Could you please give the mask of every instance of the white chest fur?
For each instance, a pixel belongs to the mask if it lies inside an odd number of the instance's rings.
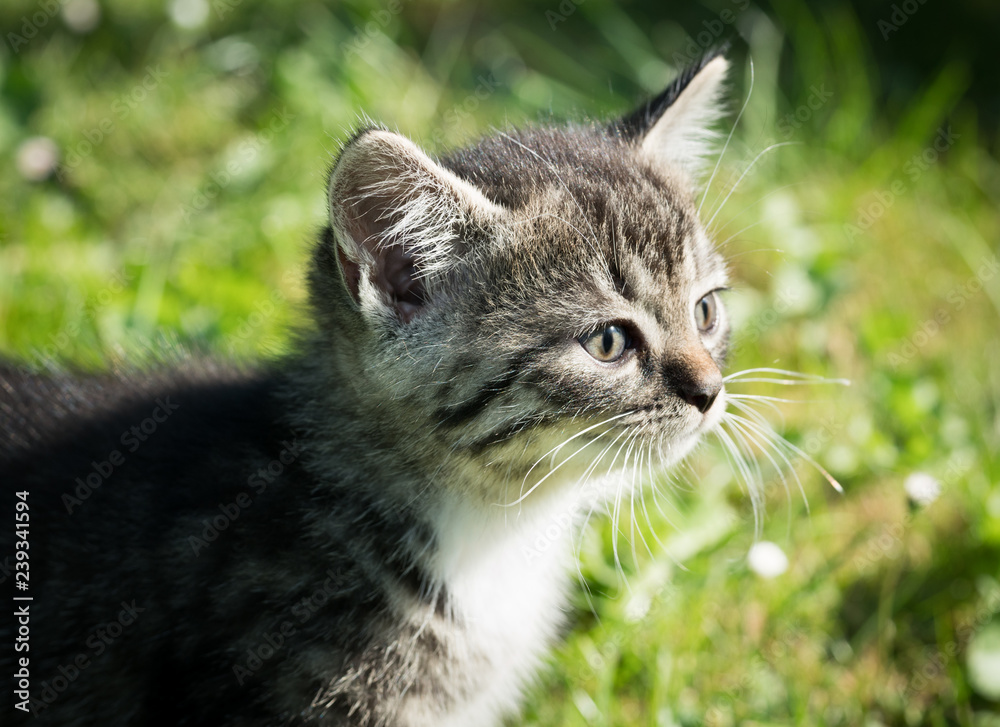
[[[446,509],[437,524],[439,548],[433,570],[447,590],[454,619],[462,625],[461,642],[454,646],[482,670],[482,687],[475,696],[448,715],[439,715],[435,724],[445,727],[475,725],[485,727],[498,723],[501,716],[517,709],[524,684],[532,677],[553,641],[562,621],[570,578],[576,522],[573,516],[575,504],[568,495],[530,513],[513,508],[485,511],[457,503]]]

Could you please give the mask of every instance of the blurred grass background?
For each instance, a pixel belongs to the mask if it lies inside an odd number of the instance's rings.
[[[568,637],[532,690],[522,723],[533,725],[1000,725],[1000,331],[998,109],[995,45],[1000,17],[990,1],[873,3],[717,0],[667,9],[654,2],[431,3],[420,0],[352,0],[332,7],[310,0],[12,0],[0,11],[0,353],[41,368],[55,361],[93,367],[154,357],[163,345],[200,348],[243,359],[282,352],[287,325],[301,317],[301,275],[310,239],[324,220],[324,176],[339,143],[364,114],[400,130],[433,152],[497,128],[543,120],[609,117],[662,88],[686,59],[722,38],[734,38],[734,113],[749,88],[748,56],[754,60],[753,94],[705,204],[713,211],[757,154],[774,142],[798,142],[764,154],[721,209],[714,226],[731,259],[738,285],[728,301],[737,329],[733,367],[774,366],[852,380],[851,387],[809,386],[768,418],[844,485],[840,496],[800,457],[793,463],[807,500],[766,466],[764,540],[776,542],[790,561],[786,573],[766,579],[747,564],[755,529],[750,504],[719,447],[708,446],[669,484],[639,531],[602,523],[581,542],[583,578]],[[744,384],[740,392],[788,396],[762,384]],[[939,497],[908,498],[906,483]],[[614,565],[616,537],[626,579]]]

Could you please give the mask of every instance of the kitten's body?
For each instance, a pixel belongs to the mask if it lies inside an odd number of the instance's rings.
[[[634,116],[613,126],[548,129],[496,137],[435,164],[400,136],[369,129],[348,142],[331,176],[331,223],[316,249],[309,279],[316,330],[303,336],[297,353],[264,372],[240,373],[203,365],[156,379],[42,379],[0,369],[0,471],[6,488],[31,492],[32,700],[42,725],[490,725],[516,709],[519,694],[561,626],[577,516],[616,492],[617,442],[673,463],[722,415],[718,367],[725,350],[725,326],[699,333],[691,311],[725,282],[721,263],[700,229],[685,178],[686,168],[714,103],[725,62],[708,63]],[[589,330],[606,346],[627,323],[633,330],[618,359],[595,359]],[[95,630],[119,619],[110,641]],[[75,491],[95,471],[100,487]],[[593,482],[610,472],[610,493]]]

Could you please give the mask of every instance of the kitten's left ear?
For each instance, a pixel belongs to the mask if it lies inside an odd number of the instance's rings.
[[[629,114],[611,124],[609,132],[637,146],[641,155],[657,165],[679,167],[697,180],[713,150],[713,142],[719,137],[713,126],[726,111],[721,99],[729,63],[722,55],[725,47],[706,55],[696,63],[685,70],[664,91]]]
[[[501,214],[501,209],[470,184],[432,160],[405,137],[376,127],[360,131],[347,143],[333,169],[329,184],[330,224],[335,240],[342,278],[352,298],[361,310],[377,314],[388,313],[406,324],[421,314],[434,299],[437,285],[464,252],[470,231],[488,228]]]

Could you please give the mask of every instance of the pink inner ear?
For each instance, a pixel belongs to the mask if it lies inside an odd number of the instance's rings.
[[[360,267],[359,264],[349,259],[341,247],[338,246],[338,258],[349,291],[355,302],[359,302]]]
[[[373,282],[390,297],[403,322],[408,322],[414,318],[426,302],[424,285],[417,272],[412,254],[404,251],[401,244],[397,243],[379,248],[376,260],[376,266]]]
[[[354,202],[350,207],[353,216],[349,221],[348,233],[374,260],[374,264],[368,273],[373,284],[386,295],[403,322],[409,322],[416,317],[426,302],[426,292],[423,281],[419,278],[413,254],[404,249],[404,240],[397,238],[389,239],[386,233],[392,222],[381,215],[386,201],[376,195],[370,195]],[[338,255],[351,296],[359,303],[359,290],[362,265],[353,261],[340,249]]]

